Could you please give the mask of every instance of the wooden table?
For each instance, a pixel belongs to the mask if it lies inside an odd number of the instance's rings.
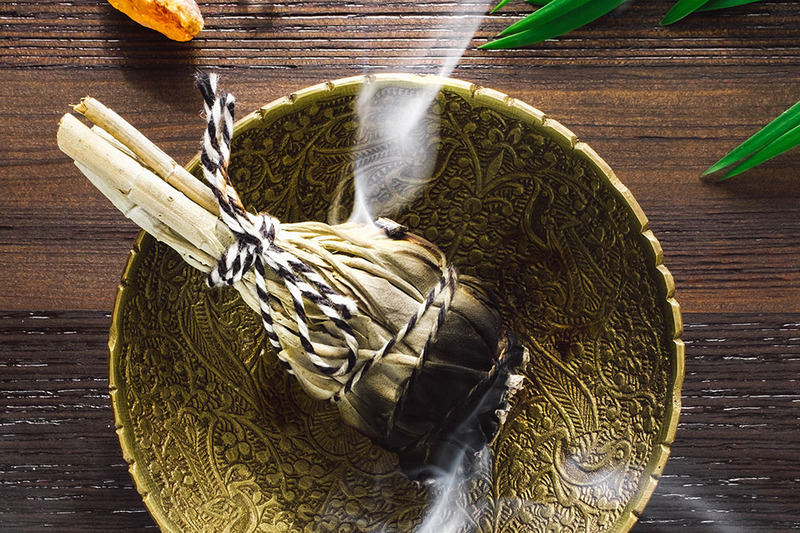
[[[182,162],[197,150],[201,103],[191,84],[196,69],[221,70],[242,111],[249,110],[305,86],[366,71],[434,72],[441,53],[423,56],[432,43],[429,31],[446,19],[454,2],[403,0],[310,0],[298,2],[203,2],[207,29],[191,43],[174,43],[134,24],[101,0],[19,0],[0,4],[0,468],[0,530],[7,532],[60,531],[135,531],[156,529],[131,481],[116,438],[107,389],[107,336],[116,285],[137,229],[120,216],[55,147],[57,118],[87,93],[109,104]],[[795,1],[767,1],[715,14],[696,15],[667,29],[657,23],[672,3],[668,0],[638,1],[568,37],[523,50],[500,52],[469,50],[452,75],[506,92],[547,112],[589,143],[611,166],[640,202],[665,250],[666,264],[674,274],[684,314],[687,357],[681,422],[671,458],[656,491],[634,532],[777,532],[800,528],[800,176],[800,151],[792,152],[724,185],[702,183],[697,177],[708,165],[800,98],[800,12]],[[484,21],[472,45],[482,43],[529,9],[522,3]]]

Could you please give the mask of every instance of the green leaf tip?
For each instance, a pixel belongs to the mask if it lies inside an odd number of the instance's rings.
[[[511,1],[512,0],[500,0],[502,1],[496,5],[490,12],[490,14],[494,14]]]
[[[744,172],[792,149],[800,145],[800,125],[793,128],[777,139],[741,163],[726,174],[722,179],[728,179]]]
[[[534,19],[533,25],[528,21],[529,28],[510,34],[506,31],[500,34],[498,39],[479,47],[483,49],[503,49],[530,45],[565,34],[589,23],[601,17],[619,6],[627,0],[553,0],[544,7],[530,15],[525,20],[535,17],[548,8],[540,20]],[[551,7],[552,5],[574,7],[571,11],[563,12]],[[525,22],[521,21],[516,24],[518,29],[520,23]]]
[[[781,140],[792,132],[797,130],[800,125],[800,101],[784,112],[706,170],[703,175],[711,174],[742,160],[746,159],[742,164],[749,163],[751,158],[758,154],[771,148]],[[723,180],[755,166],[754,164],[734,174],[726,175]]]
[[[732,163],[726,163],[723,158],[704,171],[700,176],[706,176],[714,173],[730,165]]]
[[[710,1],[708,0],[679,0],[663,18],[660,22],[660,26],[666,26],[674,23],[684,18]]]
[[[591,2],[602,3],[604,0],[552,0],[545,5],[523,19],[512,24],[500,33],[500,38],[518,33],[522,31],[542,26],[562,17],[568,14],[575,16],[580,16],[579,9],[586,4]]]

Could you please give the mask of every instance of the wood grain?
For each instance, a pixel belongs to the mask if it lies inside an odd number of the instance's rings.
[[[264,2],[219,0],[202,2],[207,28],[191,43],[174,43],[131,22],[102,0],[17,0],[0,4],[0,309],[0,532],[144,531],[157,529],[133,487],[117,443],[107,392],[107,333],[116,285],[137,230],[105,201],[54,146],[57,119],[83,95],[92,94],[117,110],[180,161],[187,161],[198,148],[202,122],[191,78],[197,69],[218,69],[244,112],[306,86],[367,71],[433,72],[463,30],[463,20],[453,16],[454,0],[321,0]],[[521,50],[482,52],[474,48],[532,9],[516,1],[497,15],[487,16],[453,76],[498,89],[537,107],[574,131],[607,161],[640,202],[664,248],[666,264],[674,274],[686,321],[687,359],[681,425],[664,476],[634,532],[786,532],[800,528],[800,251],[800,151],[790,152],[725,185],[701,182],[697,176],[710,164],[800,98],[800,12],[795,1],[768,0],[720,12],[694,15],[666,29],[657,25],[673,0],[636,1],[571,35]],[[485,3],[466,0],[466,12],[478,16]]]
[[[786,532],[800,528],[800,503],[795,496],[800,486],[800,395],[800,325],[797,315],[692,315],[685,315],[687,348],[686,377],[683,388],[681,421],[670,459],[657,489],[635,531],[662,532],[680,530],[734,533],[759,531]]]
[[[0,12],[0,61],[7,66],[58,69],[77,67],[98,68],[160,66],[188,63],[196,67],[243,67],[292,72],[303,67],[349,74],[363,66],[396,69],[418,69],[438,60],[447,46],[434,46],[436,38],[464,32],[458,18],[451,15],[458,3],[448,0],[420,2],[400,0],[382,2],[330,0],[267,3],[219,1],[201,2],[207,28],[188,45],[171,42],[135,24],[103,2],[82,0],[64,2],[25,0],[7,4]],[[793,2],[767,1],[737,9],[695,15],[665,29],[657,24],[673,2],[664,0],[646,2],[636,1],[565,38],[535,46],[530,50],[492,52],[468,51],[461,68],[481,70],[488,67],[498,74],[517,74],[520,60],[530,61],[530,66],[558,65],[619,66],[626,64],[649,65],[795,65],[800,55],[800,48],[795,31],[800,15]],[[532,10],[519,1],[499,14],[485,17],[473,43],[483,43]],[[478,17],[489,2],[468,0],[466,12]],[[453,29],[435,31],[448,22]],[[423,57],[433,47],[432,58]]]
[[[795,314],[745,315],[686,314],[687,359],[681,422],[667,468],[634,533],[653,533],[680,530],[696,532],[786,532],[800,527],[800,501],[795,497],[800,489],[800,393],[796,384],[800,375],[800,325]],[[155,528],[131,482],[117,442],[107,390],[107,347],[109,316],[102,312],[71,311],[54,313],[0,312],[0,411],[0,525],[3,531],[26,533],[50,528],[56,531],[109,531],[140,531]]]
[[[138,531],[154,525],[131,481],[119,448],[108,392],[107,345],[110,316],[105,313],[72,312],[68,313],[0,313],[0,479],[0,529],[6,532],[63,531],[100,531],[117,530]]]

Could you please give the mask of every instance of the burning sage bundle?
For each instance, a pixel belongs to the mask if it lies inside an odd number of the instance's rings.
[[[510,394],[521,384],[514,372],[527,356],[504,328],[494,300],[474,279],[459,277],[437,247],[385,218],[370,226],[348,223],[334,226],[316,222],[282,224],[267,214],[248,214],[227,176],[235,106],[233,96],[217,90],[216,76],[200,76],[197,83],[205,102],[207,125],[200,159],[208,187],[192,176],[115,113],[89,97],[74,108],[95,124],[91,129],[69,113],[60,120],[58,145],[90,180],[130,219],[178,252],[191,265],[207,273],[209,286],[233,285],[248,305],[261,314],[267,337],[284,369],[295,376],[309,396],[334,402],[344,422],[387,449],[397,453],[403,470],[413,479],[424,479],[463,460],[465,464],[494,437],[502,423]]]

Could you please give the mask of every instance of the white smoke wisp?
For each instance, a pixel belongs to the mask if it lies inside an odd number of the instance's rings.
[[[380,88],[368,77],[358,96],[356,110],[359,126],[359,147],[354,153],[354,206],[348,222],[372,225],[377,216],[389,216],[418,196],[430,179],[436,159],[439,123],[430,111],[442,84],[429,83],[416,90],[392,88],[382,84]],[[470,492],[475,480],[491,476],[491,451],[485,446],[474,459],[465,461],[465,453],[475,453],[466,447],[455,454],[448,468],[436,473],[428,483],[432,500],[416,533],[464,533],[475,529],[475,518],[481,514],[480,503],[471,502]],[[441,17],[448,23],[434,30],[435,42],[419,50],[421,59],[442,61],[435,74],[443,78],[451,75],[472,39],[491,3],[485,0],[462,2],[453,15]],[[331,209],[332,218],[338,210],[338,204]],[[397,197],[403,204],[396,205]]]
[[[356,150],[354,164],[354,206],[349,221],[367,225],[372,224],[377,216],[391,216],[399,206],[386,204],[389,198],[400,198],[404,205],[413,200],[429,181],[436,159],[436,147],[439,125],[428,112],[442,86],[432,83],[416,90],[401,90],[389,91],[379,90],[374,83],[367,81],[359,94],[356,107],[359,124],[359,143],[372,148]],[[442,16],[449,22],[433,32],[442,36],[434,38],[434,43],[420,52],[432,60],[435,51],[442,62],[436,72],[437,76],[446,77],[451,74],[474,36],[491,2],[481,0],[473,3],[464,1],[452,16]],[[332,218],[338,210],[338,204],[331,211]]]
[[[731,503],[719,499],[712,485],[703,487],[701,480],[690,475],[684,476],[668,476],[661,477],[656,493],[651,498],[668,501],[675,514],[674,519],[664,521],[663,517],[651,521],[646,509],[639,521],[657,529],[660,522],[669,531],[688,513],[703,524],[704,530],[710,533],[743,533],[753,530],[753,525],[743,522],[736,512],[731,510]],[[591,457],[604,458],[610,450],[605,444],[583,450],[580,454],[567,455],[559,466],[560,482],[569,484],[578,494],[599,491],[604,497],[603,509],[612,510],[625,505],[629,502],[641,480],[641,472],[631,468],[626,461],[612,462],[600,468],[596,468],[586,460]],[[561,519],[557,513],[552,520]],[[597,500],[589,500],[598,506]]]
[[[471,481],[482,477],[489,478],[491,474],[491,450],[486,446],[477,455],[469,473],[459,467],[462,458],[458,458],[453,467],[443,471],[431,481],[429,487],[432,497],[432,502],[424,516],[422,524],[416,533],[466,533],[476,528],[474,521],[481,514],[482,506],[478,503],[469,503],[469,492],[472,485]]]
[[[506,411],[497,411],[497,397],[498,387],[502,388],[504,401],[520,387],[521,376],[512,374],[488,389],[469,414],[450,434],[452,455],[443,467],[432,473],[432,477],[427,481],[431,497],[431,502],[416,533],[467,533],[477,529],[477,521],[483,511],[488,494],[483,494],[476,490],[483,479],[483,487],[488,487],[491,483],[493,457],[489,444],[485,440],[480,445],[475,440],[474,431],[478,420],[492,409],[501,421],[506,417]]]

